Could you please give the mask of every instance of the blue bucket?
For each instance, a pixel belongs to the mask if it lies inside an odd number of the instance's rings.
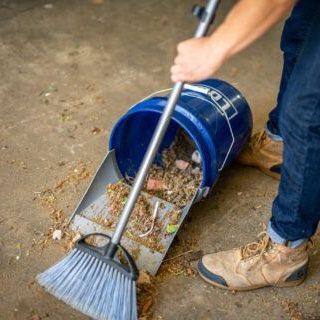
[[[201,189],[207,193],[216,182],[222,169],[235,159],[247,142],[251,134],[252,126],[252,115],[248,103],[236,88],[223,81],[215,79],[211,79],[191,85],[186,84],[174,112],[166,134],[161,145],[155,161],[161,163],[161,152],[172,144],[179,128],[183,128],[195,145],[201,156],[203,177],[202,178]],[[128,176],[134,177],[139,167],[150,141],[160,116],[168,100],[168,96],[157,96],[143,100],[132,107],[117,121],[112,130],[109,142],[109,150],[115,150],[116,162],[121,173],[124,177]]]

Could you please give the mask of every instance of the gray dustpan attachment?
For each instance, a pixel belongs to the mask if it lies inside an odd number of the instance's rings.
[[[101,225],[94,221],[94,217],[108,217],[108,199],[106,191],[107,184],[115,183],[123,179],[116,162],[115,151],[111,150],[103,160],[88,188],[71,217],[70,220],[70,229],[82,235],[86,235],[91,233],[100,232],[112,236],[114,230]],[[153,208],[158,201],[160,204],[157,216],[157,220],[163,227],[161,233],[161,245],[163,249],[161,252],[153,250],[140,243],[129,238],[124,234],[121,240],[121,243],[133,257],[139,270],[144,270],[148,272],[152,275],[156,274],[178,230],[176,232],[169,234],[166,233],[166,225],[170,222],[168,213],[172,211],[176,207],[171,203],[167,202],[154,196],[151,196],[143,192]],[[198,190],[191,201],[184,207],[178,224],[180,228],[190,209],[193,204],[207,194],[207,188],[203,188]]]

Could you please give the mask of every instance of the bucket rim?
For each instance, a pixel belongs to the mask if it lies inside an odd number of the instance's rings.
[[[178,107],[185,112],[187,112],[192,115],[185,108],[181,107],[178,103],[170,119],[180,126],[188,135],[194,144],[196,148],[199,152],[201,157],[201,161],[202,175],[201,183],[198,189],[201,189],[207,187],[212,188],[213,185],[212,176],[214,172],[217,177],[219,175],[219,171],[213,172],[208,172],[211,168],[216,168],[218,167],[211,162],[213,161],[217,163],[217,156],[216,151],[213,144],[210,151],[212,152],[210,165],[205,165],[204,159],[205,159],[204,153],[203,149],[195,137],[186,125],[181,122],[175,115]],[[109,150],[116,149],[113,143],[114,139],[115,131],[130,117],[138,113],[147,112],[151,113],[155,113],[158,115],[162,115],[162,110],[158,109],[149,109],[148,106],[150,105],[146,105],[142,108],[138,109],[134,109],[130,108],[127,113],[121,116],[113,127],[110,134],[109,141]],[[151,102],[155,99],[160,99],[166,101],[167,97],[153,97],[143,102],[144,104],[148,103],[152,103],[153,108],[155,105]],[[200,122],[198,123],[203,128],[202,132],[206,131]],[[186,118],[191,122],[189,118],[184,115],[184,113],[180,113]],[[208,176],[210,176],[210,179],[203,179]]]

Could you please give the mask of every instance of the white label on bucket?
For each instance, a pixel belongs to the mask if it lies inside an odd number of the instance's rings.
[[[184,88],[185,89],[200,93],[205,94],[210,97],[211,100],[217,105],[219,113],[224,116],[228,117],[229,121],[231,119],[238,114],[237,110],[227,96],[226,96],[220,91],[215,88],[209,87],[211,86],[199,85],[186,84],[185,83]]]
[[[232,108],[232,111],[234,111],[230,117],[229,116],[228,117],[229,119],[233,117],[237,111],[233,106],[229,100],[221,94],[215,90],[210,90],[209,95],[213,101],[217,102],[222,110],[224,112],[228,115],[228,110],[228,109]]]
[[[238,114],[237,110],[229,99],[221,92],[215,88],[207,86],[185,85],[185,89],[205,94],[210,97],[210,100],[202,99],[208,102],[226,119],[230,132],[232,141],[222,164],[218,170],[221,171],[224,167],[227,160],[234,144],[235,140],[231,124],[230,125],[230,120]],[[183,93],[183,95],[187,95],[194,96],[189,93]],[[196,96],[196,98],[201,99],[199,95]]]

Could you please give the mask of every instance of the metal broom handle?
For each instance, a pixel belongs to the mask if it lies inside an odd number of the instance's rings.
[[[184,83],[182,82],[177,82],[174,86],[168,100],[165,108],[160,118],[154,133],[136,177],[132,188],[113,235],[111,242],[115,245],[119,244],[131,214],[144,183],[149,169],[154,160],[156,154],[158,150],[171,119],[171,116],[175,108],[177,102],[180,97]],[[196,38],[205,36],[214,16],[219,0],[209,0],[203,12],[201,12],[200,21],[194,36]]]

